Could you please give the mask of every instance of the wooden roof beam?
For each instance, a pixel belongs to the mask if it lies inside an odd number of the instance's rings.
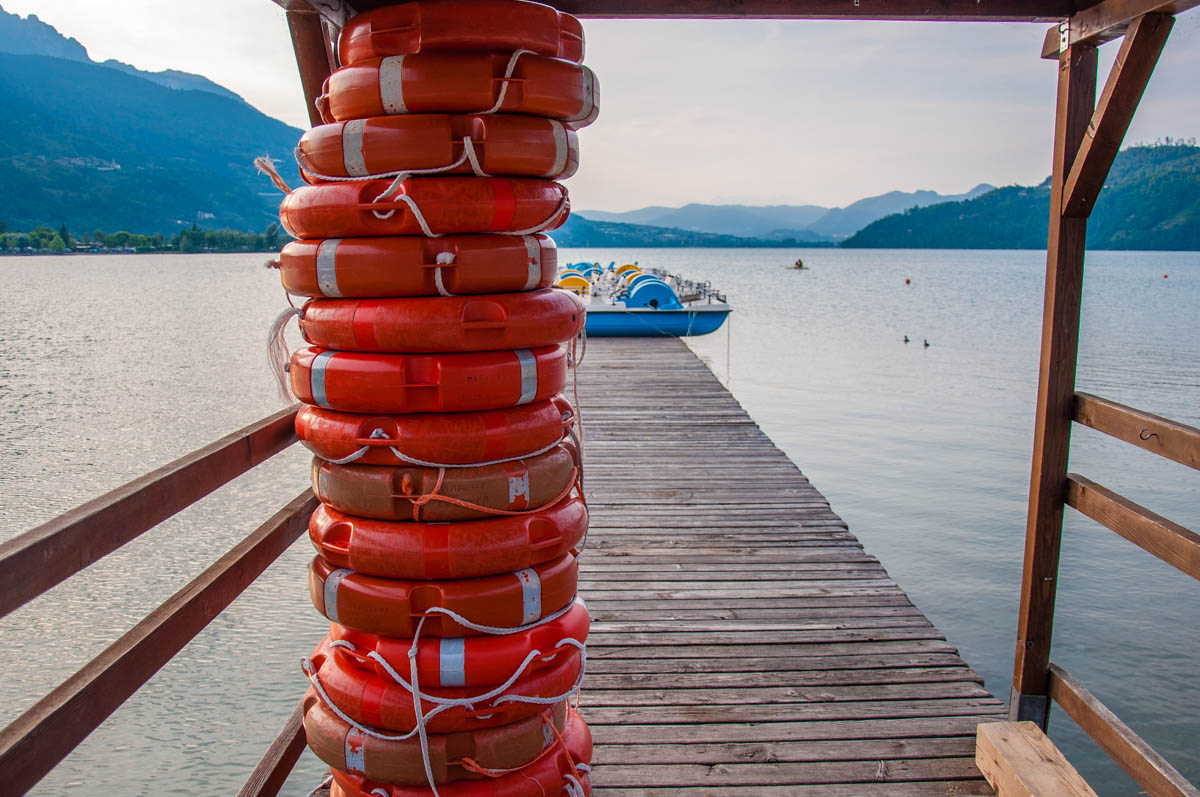
[[[557,9],[586,18],[666,19],[783,19],[840,20],[1009,21],[1042,22],[1067,18],[1078,9],[1075,0],[549,0]],[[340,26],[348,17],[383,5],[392,4],[398,0],[273,0],[287,10],[315,10],[335,26]]]
[[[1176,15],[1200,5],[1200,0],[1103,0],[1099,3],[1074,14],[1065,22],[1048,30],[1042,49],[1042,59],[1057,60],[1060,51],[1077,44],[1099,45],[1123,36],[1135,20],[1149,14]]]

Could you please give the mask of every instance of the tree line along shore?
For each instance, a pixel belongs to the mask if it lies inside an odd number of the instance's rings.
[[[60,255],[76,253],[191,253],[214,252],[276,252],[290,239],[277,222],[270,223],[261,233],[228,229],[208,230],[198,228],[195,224],[172,235],[157,233],[147,235],[121,231],[106,233],[101,230],[74,234],[64,223],[56,230],[43,224],[27,232],[9,230],[6,223],[0,219],[0,255]]]

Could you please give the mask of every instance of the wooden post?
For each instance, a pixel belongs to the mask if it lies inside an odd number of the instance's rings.
[[[1046,727],[1049,656],[1057,579],[1074,391],[1087,218],[1066,218],[1062,212],[1064,183],[1085,135],[1095,104],[1097,69],[1096,47],[1084,44],[1069,47],[1060,53],[1040,371],[1022,585],[1010,717],[1018,721],[1029,720]]]

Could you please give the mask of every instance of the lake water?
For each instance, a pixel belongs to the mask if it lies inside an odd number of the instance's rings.
[[[1015,632],[1037,371],[1044,253],[1037,252],[777,250],[563,250],[564,260],[635,261],[715,283],[736,307],[729,328],[692,344],[768,433],[812,479],[864,543],[1001,697],[1007,697]],[[0,258],[6,304],[0,327],[0,538],[7,538],[277,409],[265,363],[265,331],[284,301],[275,273],[262,269],[263,255]],[[36,789],[38,794],[222,794],[235,792],[305,688],[297,663],[325,631],[308,601],[304,569],[311,550],[303,539]],[[1200,584],[1068,509],[1053,656],[1192,779],[1200,782]],[[307,456],[297,447],[268,462],[0,623],[0,722],[6,724],[305,487]],[[1200,253],[1091,253],[1087,267],[1079,387],[1186,423],[1200,424]],[[1196,472],[1084,429],[1075,430],[1072,468],[1193,529],[1200,528],[1200,480]],[[1095,787],[1105,795],[1134,794],[1138,789],[1057,711],[1050,733]],[[322,766],[307,753],[284,793],[302,796],[318,779]],[[812,270],[784,270],[799,254]]]

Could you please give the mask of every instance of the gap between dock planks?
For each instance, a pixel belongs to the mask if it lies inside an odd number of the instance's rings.
[[[578,376],[585,440],[585,491],[593,514],[579,588],[594,617],[581,710],[593,729],[595,744],[593,788],[600,795],[789,795],[920,797],[993,794],[973,763],[977,723],[1003,718],[1004,707],[858,541],[824,498],[758,427],[701,361],[678,339],[590,339]]]

